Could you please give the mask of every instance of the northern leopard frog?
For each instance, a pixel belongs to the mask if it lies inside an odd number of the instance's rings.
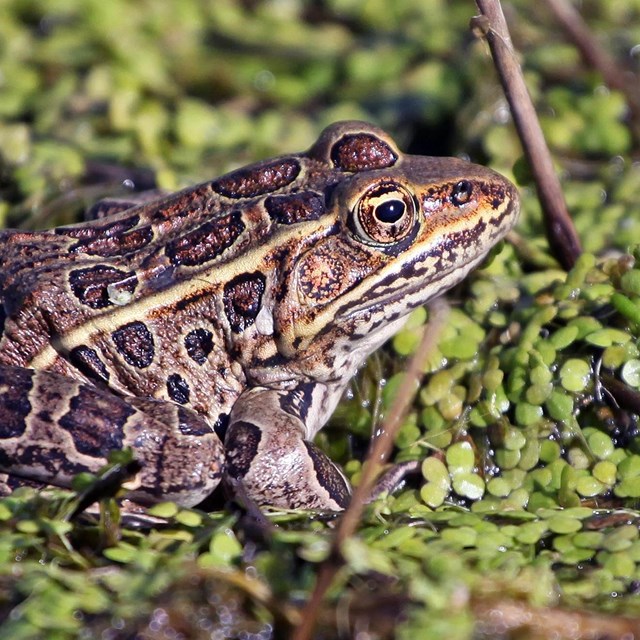
[[[0,231],[0,287],[2,334],[0,345],[0,465],[9,488],[27,482],[66,486],[78,471],[98,471],[110,450],[130,446],[143,466],[131,498],[143,504],[166,499],[193,506],[209,495],[224,474],[241,481],[258,503],[294,508],[342,509],[349,499],[350,488],[339,469],[310,442],[332,413],[349,380],[365,358],[399,328],[410,311],[458,283],[513,226],[519,207],[515,186],[491,170],[456,159],[403,155],[384,131],[362,122],[339,122],[327,128],[308,152],[264,161],[174,194],[139,203],[116,201],[98,206],[98,220],[41,232]]]

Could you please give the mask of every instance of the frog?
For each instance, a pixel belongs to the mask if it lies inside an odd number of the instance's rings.
[[[354,375],[368,357],[401,328],[412,311],[451,289],[479,264],[513,226],[519,214],[518,189],[498,172],[462,159],[403,154],[388,133],[363,121],[342,121],[326,127],[308,151],[260,161],[181,191],[102,201],[91,210],[88,221],[40,231],[0,230],[0,470],[5,494],[22,485],[69,487],[79,472],[98,473],[113,451],[129,448],[140,466],[135,478],[127,484],[126,499],[143,506],[169,500],[189,508],[208,498],[224,478],[241,486],[252,501],[263,507],[340,511],[348,505],[352,489],[343,472],[312,440],[329,420]]]

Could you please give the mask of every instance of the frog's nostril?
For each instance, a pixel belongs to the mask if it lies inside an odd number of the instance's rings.
[[[471,198],[473,191],[473,184],[467,180],[462,180],[455,184],[451,193],[451,201],[454,205],[459,206],[467,203]]]

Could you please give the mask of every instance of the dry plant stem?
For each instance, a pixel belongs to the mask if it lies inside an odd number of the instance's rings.
[[[502,86],[510,106],[511,112],[529,165],[536,183],[539,198],[545,219],[546,235],[553,254],[565,269],[570,269],[582,251],[580,241],[567,209],[559,181],[554,170],[552,160],[523,77],[522,72],[513,48],[501,6],[498,0],[475,0],[477,5],[487,24],[480,24],[486,36]]]
[[[548,7],[580,52],[585,62],[600,72],[606,84],[611,88],[621,92],[625,96],[632,118],[632,131],[637,141],[640,139],[640,103],[639,78],[632,72],[621,69],[613,58],[599,43],[575,7],[566,0],[545,0]]]
[[[354,533],[359,522],[365,505],[371,493],[381,466],[390,454],[396,434],[408,410],[422,379],[424,364],[436,345],[438,336],[445,324],[449,306],[443,300],[438,299],[429,304],[429,321],[425,328],[420,345],[411,360],[404,379],[379,436],[372,443],[365,462],[360,482],[355,489],[349,506],[342,516],[332,541],[331,550],[327,559],[320,566],[314,591],[301,614],[301,622],[292,635],[292,640],[309,640],[312,636],[313,631],[323,598],[343,562],[341,552],[342,543]]]

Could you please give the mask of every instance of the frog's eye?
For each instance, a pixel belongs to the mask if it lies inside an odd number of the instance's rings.
[[[416,217],[416,209],[414,198],[404,186],[392,181],[385,181],[376,184],[371,187],[361,196],[356,205],[350,220],[352,228],[360,239],[369,244],[384,245],[392,244],[402,240],[413,230]]]
[[[467,180],[462,180],[457,183],[454,186],[451,193],[451,202],[456,206],[460,206],[467,203],[471,198],[473,191],[473,184]]]

